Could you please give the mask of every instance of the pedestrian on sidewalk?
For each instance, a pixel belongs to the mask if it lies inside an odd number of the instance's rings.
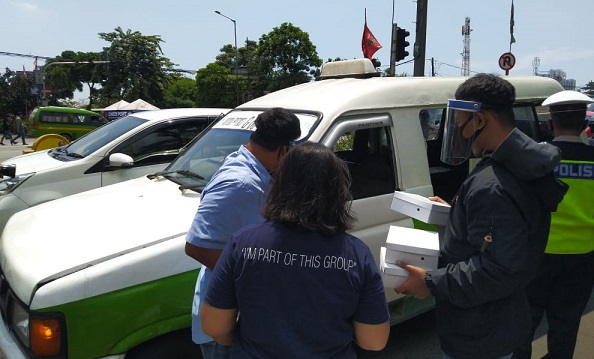
[[[12,135],[10,131],[10,124],[9,119],[6,117],[2,119],[2,137],[0,140],[0,145],[4,145],[4,139],[8,139],[8,141],[12,143]]]
[[[28,145],[25,141],[25,129],[21,118],[18,114],[15,118],[14,123],[16,131],[16,133],[15,137],[11,140],[11,144],[16,144],[17,141],[20,137],[22,140],[22,144],[24,145]]]

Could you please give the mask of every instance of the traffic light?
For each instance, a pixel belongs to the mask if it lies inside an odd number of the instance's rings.
[[[406,49],[406,48],[409,44],[409,42],[405,40],[410,34],[410,32],[402,28],[397,27],[396,40],[396,61],[398,61],[403,60],[407,55],[408,57],[409,53]]]

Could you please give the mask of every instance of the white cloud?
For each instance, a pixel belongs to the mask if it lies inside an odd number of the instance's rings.
[[[18,2],[12,2],[11,5],[22,10],[29,12],[33,12],[37,10],[38,9],[37,5],[32,4],[27,2],[20,1]]]

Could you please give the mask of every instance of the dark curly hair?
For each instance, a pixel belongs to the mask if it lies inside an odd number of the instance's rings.
[[[483,106],[481,110],[492,111],[498,114],[497,117],[501,123],[513,126],[514,122],[513,104],[514,104],[516,95],[514,86],[508,81],[494,74],[479,73],[463,82],[458,88],[455,94],[456,99],[461,100],[481,102]]]
[[[292,148],[280,163],[279,169],[273,180],[272,188],[263,211],[263,216],[269,220],[278,222],[311,231],[318,231],[325,235],[331,235],[344,232],[353,226],[355,219],[351,210],[352,197],[349,191],[351,180],[350,175],[345,163],[340,159],[328,148],[323,145],[312,142],[305,142]]]
[[[283,108],[275,107],[263,112],[256,118],[255,123],[256,129],[251,135],[250,140],[270,151],[273,151],[282,146],[288,146],[290,142],[297,139],[301,135],[300,124],[299,120],[295,114]]]

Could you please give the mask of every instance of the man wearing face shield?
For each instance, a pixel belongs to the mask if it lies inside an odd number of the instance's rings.
[[[495,75],[479,74],[461,84],[455,94],[456,100],[449,100],[441,161],[453,165],[462,164],[472,154],[481,159],[459,189],[452,201],[448,223],[440,237],[440,262],[437,270],[429,271],[403,263],[399,264],[409,271],[409,279],[395,291],[423,298],[431,294],[436,298],[437,329],[444,358],[477,359],[510,358],[513,352],[530,333],[531,324],[530,307],[526,297],[526,287],[542,258],[548,235],[551,215],[566,192],[566,186],[556,179],[553,170],[560,160],[560,150],[554,146],[536,142],[514,127],[513,105],[515,100],[515,89],[509,82]],[[433,200],[445,202],[437,196]]]

